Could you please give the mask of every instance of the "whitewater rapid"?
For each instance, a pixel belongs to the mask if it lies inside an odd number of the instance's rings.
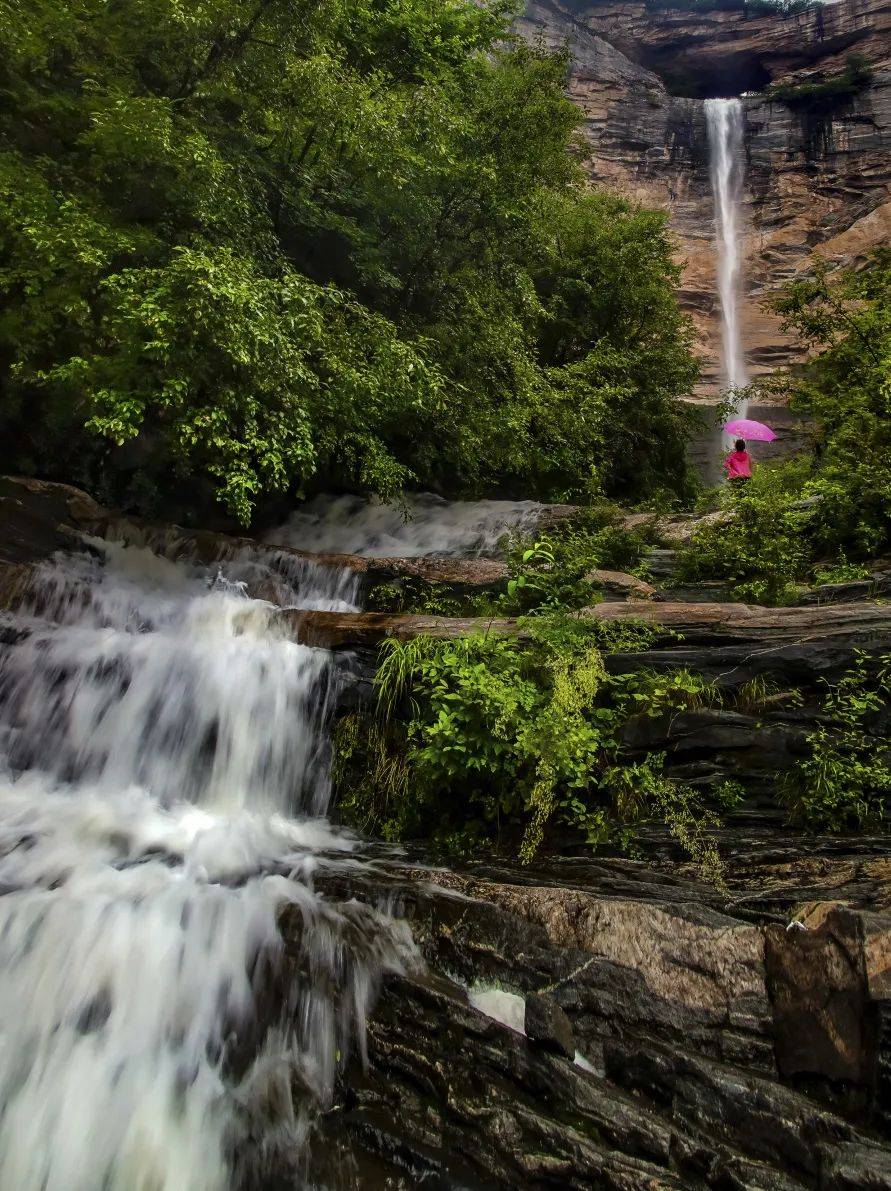
[[[332,901],[324,888],[351,882],[369,867],[366,846],[329,822],[329,724],[340,679],[331,653],[292,642],[282,626],[281,608],[356,611],[362,601],[356,569],[294,555],[288,544],[317,551],[408,554],[493,552],[505,531],[529,532],[541,507],[530,502],[449,503],[422,495],[397,508],[350,498],[318,498],[269,536],[282,547],[232,544],[212,566],[200,562],[199,536],[113,524],[106,540],[84,538],[84,550],[40,565],[22,607],[0,619],[0,1191],[217,1191],[264,1185],[267,1171],[303,1186],[313,1123],[332,1101],[339,1069],[364,1043],[365,1021],[384,973],[416,970],[420,962],[406,924],[354,896]]]
[[[534,501],[484,500],[478,501],[447,501],[431,493],[409,494],[401,504],[388,504],[355,496],[318,496],[293,513],[286,523],[265,535],[268,542],[323,554],[350,554],[384,557],[453,556],[493,556],[499,553],[499,543],[508,533],[523,536],[533,532],[544,506]]]
[[[240,1184],[246,1160],[262,1163],[276,1147],[292,1161],[302,1153],[313,1116],[330,1101],[338,1067],[362,1040],[365,1017],[381,974],[416,962],[407,928],[370,906],[333,904],[315,890],[319,874],[355,860],[356,841],[327,823],[328,763],[325,727],[335,681],[330,655],[289,641],[277,630],[274,604],[248,596],[250,587],[270,582],[291,606],[352,606],[353,577],[289,559],[277,567],[245,550],[220,568],[173,561],[141,547],[92,542],[88,552],[44,565],[24,609],[5,625],[0,682],[0,1191],[217,1191]],[[285,958],[280,917],[287,907],[293,931],[287,1001],[271,1016],[263,997]]]

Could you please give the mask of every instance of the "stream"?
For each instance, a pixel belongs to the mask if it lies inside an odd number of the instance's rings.
[[[318,869],[361,864],[362,846],[326,821],[329,791],[326,727],[335,680],[330,653],[287,641],[272,627],[272,605],[246,597],[243,587],[269,570],[247,551],[221,570],[173,562],[149,549],[93,540],[89,552],[45,562],[15,623],[23,638],[4,653],[0,676],[0,888],[0,1174],[3,1191],[208,1191],[233,1185],[239,1160],[258,1128],[298,1155],[312,1111],[329,1103],[338,1057],[361,1045],[365,1019],[380,973],[416,962],[407,928],[375,911],[343,918],[313,890]],[[277,917],[286,904],[302,916],[305,973],[287,1015],[260,1021],[257,1002],[282,949]],[[282,599],[293,607],[353,608],[356,581],[336,570],[303,565]],[[373,961],[350,941],[359,928],[374,931]],[[236,1054],[239,1035],[255,1039],[249,1062]],[[291,1101],[295,1078],[305,1092],[304,1103]]]

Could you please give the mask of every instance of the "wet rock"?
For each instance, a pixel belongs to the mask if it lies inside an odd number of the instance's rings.
[[[285,609],[278,614],[277,622],[294,635],[294,639],[305,644],[323,646],[334,649],[352,649],[373,646],[388,638],[404,641],[421,636],[430,636],[442,639],[452,639],[483,631],[497,634],[518,635],[516,621],[508,618],[456,618],[411,614],[373,613],[337,613],[289,610]]]
[[[804,916],[801,927],[767,927],[765,934],[767,976],[774,1010],[774,1037],[778,1068],[784,1079],[831,1098],[837,1093],[845,1108],[866,1108],[875,1079],[877,1034],[877,1018],[871,1009],[861,952],[861,926],[858,915],[840,906],[830,906]]]
[[[29,563],[13,563],[0,560],[0,609],[14,609],[22,600],[29,588],[34,574],[34,565]]]
[[[850,985],[824,947],[792,950],[769,972],[786,926],[768,920],[745,922],[719,910],[722,895],[668,869],[616,858],[577,859],[530,872],[502,865],[489,874],[398,867],[388,878],[378,866],[379,896],[406,914],[429,967],[425,979],[388,979],[368,1032],[368,1066],[348,1069],[338,1106],[322,1123],[322,1147],[333,1136],[401,1188],[427,1182],[447,1188],[644,1187],[758,1191],[831,1191],[835,1186],[889,1188],[889,1146],[869,1133],[870,1110],[824,1074],[839,1058],[830,1043],[851,1021]],[[446,974],[519,989],[527,999],[527,1037],[474,1009]],[[814,1074],[779,1070],[772,1056],[793,1022],[785,1012],[797,989],[797,1029],[819,1052],[824,1084],[834,1084],[832,1099]],[[858,914],[826,906],[801,909],[826,941],[857,960]],[[553,1004],[563,1009],[588,1068],[566,1061],[573,1039],[553,1048]],[[791,839],[777,844],[802,857],[809,848]],[[824,861],[834,854],[828,841],[809,850]],[[765,871],[750,864],[746,881],[757,887]],[[345,893],[332,875],[331,897]],[[768,993],[768,980],[779,993],[776,1006]]]
[[[450,875],[448,889],[474,899],[474,904],[406,899],[405,910],[428,959],[439,969],[498,984],[510,968],[512,985],[528,996],[546,988],[549,996],[569,1017],[579,1050],[599,1049],[604,1037],[628,1030],[641,1030],[712,1055],[774,1071],[771,1031],[772,1013],[765,982],[762,936],[758,928],[693,902],[697,889],[693,883],[666,903],[666,892],[638,885],[636,898],[565,887],[475,879]],[[447,875],[435,873],[430,878],[438,885]]]
[[[17,566],[24,566],[38,562],[59,550],[78,548],[82,532],[89,530],[106,515],[105,511],[85,493],[69,485],[22,477],[0,477],[0,562]]]
[[[735,511],[731,509],[702,514],[663,514],[658,516],[648,513],[624,514],[621,523],[626,530],[633,531],[647,530],[672,549],[655,552],[651,552],[650,557],[655,560],[662,559],[673,569],[674,563],[674,551],[688,543],[695,533],[704,528],[729,525],[735,520]]]
[[[695,604],[630,600],[622,602],[606,602],[584,610],[578,615],[603,622],[646,621],[658,630],[653,646],[643,653],[614,655],[607,660],[612,673],[627,673],[641,668],[664,669],[690,668],[732,689],[765,674],[786,688],[804,687],[819,688],[822,679],[830,679],[849,668],[855,649],[875,656],[891,650],[891,607],[881,603],[860,603],[812,608],[763,608],[737,604]],[[279,623],[300,642],[338,649],[372,648],[388,637],[406,641],[422,635],[448,639],[480,632],[524,636],[512,618],[457,618],[385,613],[341,613],[283,610],[278,615]]]
[[[868,912],[861,912],[860,918],[863,934],[862,942],[864,955],[865,974],[869,996],[872,1001],[891,1001],[891,915]]]
[[[564,1011],[547,995],[532,994],[525,998],[525,1033],[531,1042],[573,1060],[575,1053],[575,1045],[570,1021]]]

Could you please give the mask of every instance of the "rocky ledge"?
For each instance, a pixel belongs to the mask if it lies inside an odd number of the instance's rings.
[[[345,1073],[338,1105],[324,1120],[318,1153],[361,1172],[374,1168],[379,1186],[465,1188],[729,1188],[778,1191],[891,1187],[891,1150],[886,1139],[891,1103],[891,1046],[885,1026],[891,991],[891,916],[860,908],[855,886],[838,881],[836,901],[812,901],[813,886],[785,865],[778,890],[776,852],[803,852],[801,840],[775,838],[772,855],[761,845],[749,849],[741,832],[727,895],[697,884],[670,860],[568,860],[534,871],[472,869],[458,873],[420,868],[393,870],[363,896],[382,900],[408,918],[425,960],[422,970],[388,980],[369,1028],[368,1064],[356,1062]],[[879,841],[862,841],[859,853],[844,855],[844,844],[808,845],[826,880],[863,862],[864,850],[885,873],[879,883],[888,902],[891,855]],[[763,885],[774,886],[770,909],[739,908]],[[349,892],[333,881],[331,897]]]
[[[419,950],[418,963],[386,981],[368,1026],[366,1052],[348,1061],[335,1103],[321,1116],[307,1168],[294,1171],[279,1153],[259,1186],[418,1187],[498,1191],[516,1188],[709,1189],[716,1191],[891,1191],[891,847],[887,838],[819,839],[792,836],[755,797],[731,818],[717,841],[727,866],[722,889],[703,885],[672,843],[656,830],[643,833],[641,859],[569,856],[535,869],[489,864],[449,872],[386,850],[367,849],[368,866],[317,859],[315,881],[356,927],[354,945],[374,953],[377,908],[407,919]],[[580,614],[602,622],[645,621],[654,631],[647,649],[606,659],[612,670],[690,668],[712,679],[719,701],[665,717],[637,717],[626,726],[628,749],[666,751],[671,772],[692,782],[743,776],[754,794],[800,749],[816,708],[789,703],[790,687],[812,701],[822,682],[849,666],[855,649],[874,657],[891,650],[891,608],[860,593],[841,603],[771,610],[724,603],[648,599],[605,602]],[[320,559],[232,538],[120,523],[75,489],[32,481],[0,480],[0,574],[6,606],[19,599],[41,559],[99,533],[133,535],[175,556],[211,561],[251,550],[282,567],[338,567],[349,575],[394,567],[393,560]],[[282,631],[341,648],[344,673],[367,685],[381,638],[520,630],[516,622],[279,610]],[[266,1007],[272,1021],[293,1004],[306,976],[300,910],[294,906],[283,914],[285,946]],[[434,560],[440,581],[481,585],[503,580],[503,570]],[[783,688],[748,707],[744,684],[767,674]],[[252,1045],[247,1033],[233,1049],[233,1062]],[[414,559],[412,577],[433,575]]]

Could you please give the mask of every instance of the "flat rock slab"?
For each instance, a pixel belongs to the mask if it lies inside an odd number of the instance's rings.
[[[620,599],[655,599],[660,597],[657,589],[647,582],[637,577],[624,572],[602,569],[594,569],[587,573],[585,577],[587,581],[600,588],[612,597]]]
[[[768,608],[729,603],[692,604],[630,600],[622,602],[606,602],[582,610],[580,618],[606,622],[644,622],[663,630],[666,643],[694,645],[770,644],[819,642],[829,638],[841,639],[859,647],[869,644],[891,647],[891,607],[878,603],[858,603],[820,607]],[[423,635],[451,639],[481,631],[513,636],[521,632],[514,618],[454,618],[405,614],[375,613],[342,613],[284,610],[279,615],[279,624],[292,629],[297,640],[315,644],[327,644],[333,648],[373,644],[390,637],[405,641]]]
[[[715,890],[698,895],[696,885],[624,859],[569,864],[564,882],[544,883],[542,872],[501,865],[504,879],[396,864],[388,873],[385,859],[365,879],[379,886],[356,890],[344,873],[324,878],[327,898],[381,897],[407,916],[427,962],[427,972],[389,978],[368,1029],[368,1067],[350,1066],[337,1104],[322,1123],[322,1164],[332,1145],[359,1165],[374,1160],[379,1185],[496,1188],[534,1187],[667,1188],[761,1191],[891,1190],[891,1149],[864,1124],[871,1081],[861,1062],[871,1056],[858,1027],[869,1021],[856,914],[833,907],[812,907],[811,930],[798,937],[781,926],[740,921],[717,909]],[[487,1013],[467,1002],[468,987],[506,990],[524,1000],[525,1034],[499,1018],[496,1001]],[[837,1074],[844,1067],[849,1094],[843,1107],[862,1124],[838,1112]],[[778,1072],[774,1058],[776,1044],[784,1067]],[[575,1046],[585,1062],[571,1061]]]
[[[482,632],[517,636],[520,632],[513,618],[454,618],[420,615],[407,615],[384,613],[349,613],[323,612],[283,609],[276,615],[276,624],[300,643],[335,649],[361,648],[378,645],[386,639],[406,641],[425,636],[441,639],[454,639]]]

